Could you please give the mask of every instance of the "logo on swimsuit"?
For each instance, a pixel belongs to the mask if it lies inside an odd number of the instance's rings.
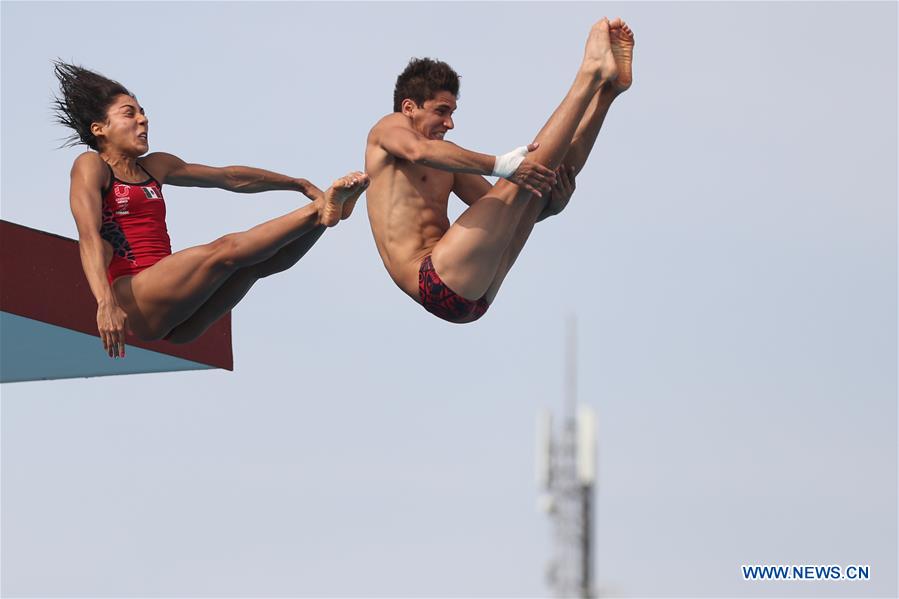
[[[151,187],[142,187],[143,192],[148,199],[161,199],[155,188]]]
[[[117,197],[127,197],[130,192],[130,186],[126,185],[118,185],[118,184],[114,186],[114,192]]]

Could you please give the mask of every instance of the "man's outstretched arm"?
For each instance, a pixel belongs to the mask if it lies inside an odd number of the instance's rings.
[[[555,179],[555,173],[550,169],[525,157],[527,153],[536,149],[536,143],[499,156],[494,156],[471,151],[444,140],[429,139],[410,129],[402,127],[384,127],[378,133],[378,143],[387,152],[395,157],[417,164],[456,173],[465,173],[503,177],[537,195],[548,192]]]
[[[544,207],[536,220],[538,222],[560,213],[567,205],[575,190],[576,167],[563,164],[556,172],[556,180],[552,187],[551,191],[543,196],[545,203]],[[493,185],[483,177],[478,175],[462,173],[457,173],[454,178],[453,193],[464,203],[469,206],[488,193]]]

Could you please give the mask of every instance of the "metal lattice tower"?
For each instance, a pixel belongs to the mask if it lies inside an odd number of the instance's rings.
[[[596,442],[594,412],[587,406],[577,404],[576,326],[573,317],[568,323],[564,411],[559,436],[554,434],[551,414],[546,410],[538,418],[537,479],[544,492],[540,500],[542,506],[553,522],[554,554],[547,567],[547,581],[557,598],[594,598],[593,543],[593,524]]]

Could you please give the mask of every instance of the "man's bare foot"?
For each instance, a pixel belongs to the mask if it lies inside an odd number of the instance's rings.
[[[370,182],[369,176],[361,172],[353,172],[334,181],[330,187],[323,194],[322,203],[319,208],[320,222],[327,227],[331,227],[337,224],[340,220],[348,217],[352,211],[356,201],[367,188]]]
[[[582,69],[603,82],[613,81],[617,76],[618,70],[611,47],[609,21],[605,17],[593,25],[587,39]]]
[[[620,17],[611,21],[609,30],[611,50],[614,56],[618,71],[618,77],[610,83],[610,87],[617,93],[625,92],[632,84],[632,72],[633,50],[635,43],[634,34],[625,22]]]

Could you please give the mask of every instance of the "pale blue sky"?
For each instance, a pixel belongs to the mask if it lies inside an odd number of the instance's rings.
[[[535,509],[533,423],[539,407],[562,405],[565,315],[579,316],[580,397],[600,416],[597,563],[600,591],[613,596],[895,596],[897,591],[897,352],[896,347],[897,50],[896,3],[339,3],[2,3],[2,218],[74,238],[67,202],[68,170],[79,149],[55,149],[67,132],[51,120],[52,58],[76,61],[121,81],[137,95],[151,118],[151,146],[203,164],[250,164],[312,179],[320,185],[362,164],[364,138],[371,125],[391,108],[393,80],[412,55],[443,58],[463,75],[453,142],[494,154],[528,142],[556,105],[573,77],[590,24],[604,14],[625,16],[637,35],[636,84],[614,107],[567,212],[538,226],[486,318],[463,328],[435,320],[397,290],[379,261],[363,210],[331,232],[290,272],[259,284],[234,313],[235,370],[7,385],[2,388],[2,591],[5,596],[547,596],[542,572],[552,547],[546,518]],[[177,250],[286,212],[303,200],[285,192],[248,196],[217,191],[166,187],[169,228]],[[748,583],[739,574],[743,563],[871,564],[873,579],[864,583]]]

